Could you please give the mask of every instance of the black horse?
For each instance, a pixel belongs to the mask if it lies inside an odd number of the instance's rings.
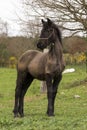
[[[53,116],[54,114],[54,103],[58,87],[59,84],[62,78],[62,73],[64,69],[65,65],[63,60],[62,43],[61,33],[59,29],[56,24],[55,24],[49,19],[47,19],[47,21],[42,20],[43,27],[41,33],[40,37],[38,41],[37,46],[38,48],[43,49],[47,47],[47,46],[49,47],[49,51],[45,53],[43,53],[39,51],[31,50],[25,52],[20,58],[18,62],[17,69],[17,80],[15,92],[15,103],[13,113],[14,111],[14,117],[16,117],[20,115],[22,118],[24,115],[24,109],[23,111],[24,103],[24,97],[27,90],[31,83],[32,83],[33,79],[37,79],[41,80],[46,81],[47,87],[47,94],[48,102],[47,115],[49,116]]]

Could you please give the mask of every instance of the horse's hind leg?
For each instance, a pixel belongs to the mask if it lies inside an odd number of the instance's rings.
[[[24,107],[23,109],[24,105],[24,97],[28,88],[32,82],[33,81],[33,77],[28,73],[27,73],[26,77],[25,77],[21,91],[19,99],[19,106],[18,111],[21,117],[25,116],[24,115],[24,109],[23,111]]]
[[[17,117],[20,113],[20,116],[23,116],[23,102],[24,96],[29,86],[33,80],[32,76],[30,76],[26,71],[22,72],[24,71],[18,71],[17,74],[17,79],[15,93],[15,103],[13,113],[14,111],[14,117]]]
[[[18,115],[18,111],[19,103],[19,99],[21,91],[22,83],[23,82],[22,79],[22,72],[21,71],[17,71],[17,78],[16,83],[15,96],[15,101],[14,108],[13,113],[14,111],[14,117],[17,117]]]

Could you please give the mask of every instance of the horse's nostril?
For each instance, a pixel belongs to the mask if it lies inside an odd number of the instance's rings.
[[[44,47],[43,44],[39,43],[37,43],[37,48],[41,49],[42,51]]]
[[[37,48],[40,48],[40,45],[41,44],[37,43]]]

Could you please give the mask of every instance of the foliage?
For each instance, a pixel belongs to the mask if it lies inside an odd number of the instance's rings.
[[[37,39],[38,41],[38,36],[34,37],[36,38],[19,37],[0,37],[0,66],[2,67],[6,66],[4,67],[10,67],[14,68],[16,66],[17,58],[18,60],[20,56],[26,51],[32,49],[37,49],[36,47]],[[64,43],[63,41],[64,45],[63,43],[64,51],[65,55],[64,56],[66,60],[66,63],[72,64],[73,63],[81,63],[85,62],[85,57],[83,53],[82,52],[86,52],[87,48],[87,44],[82,38],[78,37],[70,37],[68,38],[64,38]],[[81,52],[81,53],[77,53],[77,52]],[[14,62],[14,66],[13,64],[12,62]],[[15,57],[12,59],[10,58]],[[68,53],[70,54],[65,54]]]
[[[12,68],[16,68],[17,62],[17,61],[16,57],[12,56],[14,57],[10,57],[9,60],[9,67]]]
[[[36,80],[33,83],[30,88],[25,97],[25,117],[23,118],[15,118],[14,120],[12,112],[14,100],[15,85],[16,81],[16,70],[14,69],[0,69],[0,94],[0,129],[3,130],[67,130],[86,130],[87,128],[87,83],[81,84],[80,86],[76,87],[70,87],[70,83],[71,85],[73,82],[85,79],[87,77],[87,73],[85,71],[85,66],[81,65],[79,66],[73,66],[74,67],[76,71],[73,73],[64,74],[63,77],[63,79],[59,87],[59,90],[57,94],[55,105],[55,117],[48,117],[45,114],[47,106],[47,101],[46,94],[40,94],[40,82]],[[80,96],[79,98],[75,98],[74,95],[78,95]],[[68,68],[70,67],[71,68],[72,66],[67,66]],[[4,81],[5,79],[5,83]]]
[[[0,37],[0,66],[5,67],[3,66],[8,67],[10,62],[10,65],[13,59],[11,59],[9,58],[15,57],[15,64],[14,67],[16,64],[16,59],[17,59],[26,51],[32,49],[36,49],[36,45],[35,45],[37,41],[37,38],[33,39],[35,38],[18,37]]]
[[[8,60],[9,56],[9,54],[6,44],[2,43],[0,43],[0,66],[5,66]]]
[[[81,52],[82,53],[69,54],[64,54],[64,57],[66,64],[82,64],[86,62],[87,57],[85,53]]]
[[[74,37],[65,37],[63,40],[63,47],[64,53],[68,53],[73,54],[79,52],[83,52],[87,51],[87,42],[85,38],[83,38],[76,36],[72,36]]]

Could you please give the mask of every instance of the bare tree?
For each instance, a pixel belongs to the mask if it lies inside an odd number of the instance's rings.
[[[27,21],[26,22],[21,20],[21,27],[22,29],[21,30],[25,36],[29,37],[33,37],[32,38],[37,36],[39,34],[39,30],[38,26],[39,22],[38,18],[33,19],[35,20],[31,19],[30,19]]]
[[[0,36],[8,36],[8,23],[3,21],[4,20],[0,19]]]
[[[41,18],[42,17],[50,17],[54,20],[59,23],[60,27],[64,30],[67,30],[73,33],[70,34],[75,34],[81,32],[84,34],[87,34],[87,0],[24,0],[24,3],[23,3],[25,6],[26,11],[29,17],[36,17],[36,16]]]

